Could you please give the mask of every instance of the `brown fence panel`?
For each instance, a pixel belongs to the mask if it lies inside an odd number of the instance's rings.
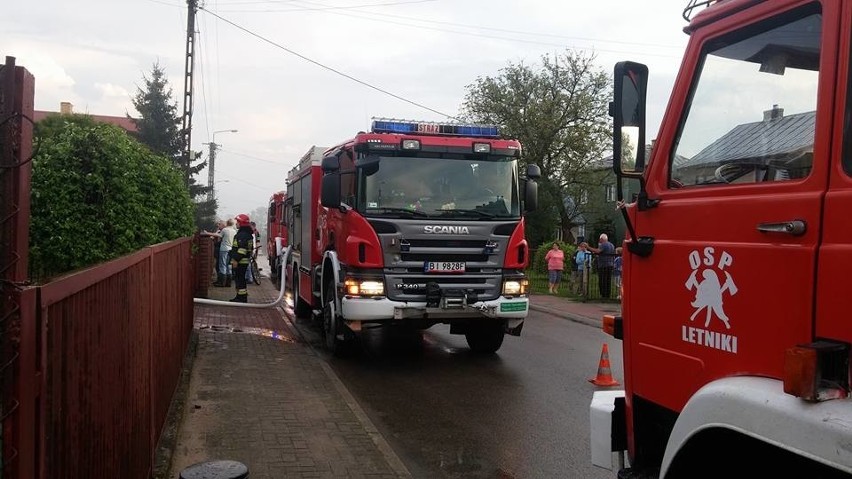
[[[172,397],[179,380],[182,362],[192,327],[193,305],[193,278],[195,269],[191,255],[191,239],[178,241],[152,247],[151,264],[151,301],[152,308],[151,327],[151,336],[153,340],[151,362],[151,450],[154,454],[159,435],[165,423]]]
[[[47,377],[45,411],[46,429],[44,478],[95,478],[122,477],[130,479],[146,477],[150,461],[150,364],[151,344],[149,292],[150,272],[149,251],[144,251],[52,282],[42,288],[41,305],[42,319],[46,329]]]
[[[111,262],[56,280],[40,288],[40,309],[44,340],[45,385],[42,404],[44,421],[42,478],[142,479],[150,476],[157,442],[177,383],[192,324],[192,268],[191,239],[186,238],[151,247]]]

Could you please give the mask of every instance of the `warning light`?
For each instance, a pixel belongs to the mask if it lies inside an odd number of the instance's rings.
[[[456,136],[491,138],[500,138],[499,127],[491,125],[485,125],[450,123],[421,122],[389,119],[375,119],[374,117],[371,130],[373,133],[426,134]]]

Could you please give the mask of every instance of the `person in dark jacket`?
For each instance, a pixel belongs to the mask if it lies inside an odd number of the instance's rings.
[[[229,258],[234,272],[234,278],[236,290],[236,296],[229,301],[233,302],[238,302],[247,303],[248,295],[247,288],[246,273],[254,247],[253,240],[253,231],[248,214],[241,214],[234,217],[237,223],[238,229],[233,241],[232,249],[229,254]]]

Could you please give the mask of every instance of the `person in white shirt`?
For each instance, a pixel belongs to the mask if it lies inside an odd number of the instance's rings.
[[[227,226],[221,231],[221,240],[219,252],[218,252],[220,260],[220,272],[224,277],[225,281],[224,286],[230,286],[232,280],[233,272],[228,255],[232,248],[234,236],[235,236],[237,231],[234,219],[228,219]]]

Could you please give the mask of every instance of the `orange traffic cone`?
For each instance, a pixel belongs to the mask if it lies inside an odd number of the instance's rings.
[[[590,382],[598,386],[616,386],[620,384],[612,377],[608,351],[608,346],[605,342],[603,346],[597,374],[596,378],[589,379]]]

